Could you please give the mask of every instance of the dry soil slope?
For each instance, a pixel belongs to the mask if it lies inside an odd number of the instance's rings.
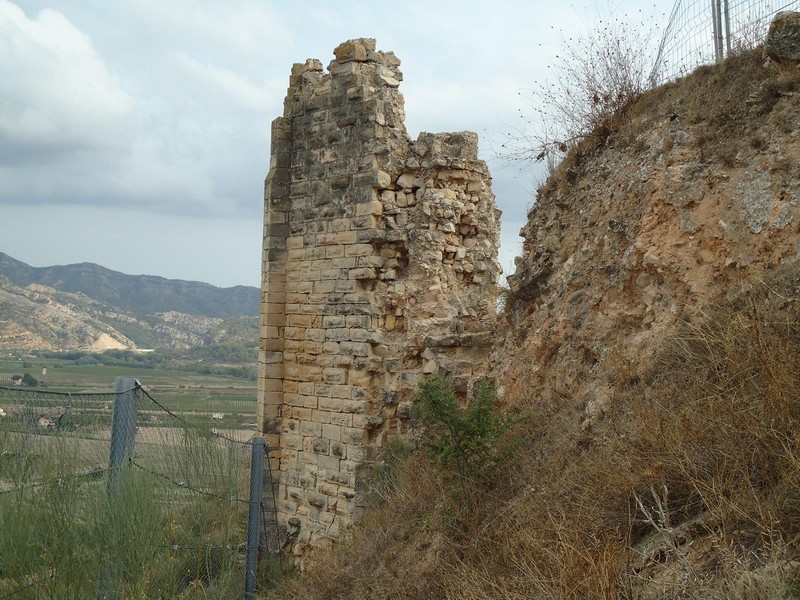
[[[569,156],[540,191],[522,233],[525,239],[523,253],[518,259],[505,313],[506,337],[495,354],[495,364],[509,404],[558,403],[567,400],[583,408],[583,425],[588,428],[613,406],[615,379],[631,364],[639,372],[658,345],[680,320],[692,318],[719,297],[736,293],[782,265],[799,260],[800,243],[800,92],[794,92],[798,77],[797,68],[769,69],[758,52],[734,58],[721,66],[703,68],[691,76],[644,96],[617,132],[599,143],[589,143]]]

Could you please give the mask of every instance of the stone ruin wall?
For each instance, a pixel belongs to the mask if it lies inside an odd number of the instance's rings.
[[[499,220],[486,164],[477,158],[477,137],[474,133],[422,134],[412,142],[405,129],[399,60],[390,52],[375,51],[375,40],[359,39],[340,44],[326,74],[318,59],[293,65],[283,116],[273,121],[270,169],[266,181],[261,324],[260,331],[258,424],[272,449],[270,461],[277,478],[277,509],[280,522],[295,539],[296,553],[334,538],[358,515],[365,502],[361,468],[374,458],[389,437],[409,433],[411,400],[418,382],[428,374],[449,373],[463,388],[488,371],[488,356],[495,320]]]

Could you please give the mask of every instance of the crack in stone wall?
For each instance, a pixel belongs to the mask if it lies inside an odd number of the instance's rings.
[[[477,158],[477,136],[470,132],[422,134],[413,142],[405,131],[400,62],[391,52],[376,51],[373,39],[356,39],[337,46],[327,72],[315,58],[293,66],[283,114],[273,122],[270,168],[265,185],[265,204],[258,418],[259,428],[270,444],[272,468],[278,475],[277,506],[279,520],[294,537],[296,554],[334,539],[364,510],[363,466],[373,460],[389,437],[409,433],[412,395],[420,379],[434,373],[449,373],[463,391],[488,371],[488,356],[495,323],[499,220],[487,165]]]

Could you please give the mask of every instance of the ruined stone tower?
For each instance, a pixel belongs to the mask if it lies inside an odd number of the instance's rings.
[[[477,137],[474,133],[423,134],[413,143],[405,131],[399,60],[390,52],[375,51],[375,40],[359,39],[340,44],[326,74],[318,59],[293,65],[283,116],[273,121],[270,169],[266,180],[260,349],[258,422],[271,447],[271,462],[278,479],[277,506],[280,522],[297,535],[296,551],[334,537],[358,515],[361,504],[360,467],[375,456],[388,437],[407,432],[414,387],[427,374],[447,372],[464,388],[485,372],[495,316],[499,224],[487,166],[477,158]]]

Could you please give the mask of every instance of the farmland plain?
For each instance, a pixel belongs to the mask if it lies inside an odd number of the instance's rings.
[[[198,363],[198,372],[187,370],[185,366],[179,369],[167,366],[143,367],[96,364],[89,365],[79,364],[75,361],[6,355],[0,358],[0,386],[10,386],[14,376],[28,373],[38,380],[37,390],[68,393],[113,392],[115,377],[127,377],[137,380],[156,401],[183,419],[195,425],[207,424],[217,429],[240,430],[255,430],[256,382],[249,379],[209,374],[199,372],[200,368],[208,367],[206,363]]]

